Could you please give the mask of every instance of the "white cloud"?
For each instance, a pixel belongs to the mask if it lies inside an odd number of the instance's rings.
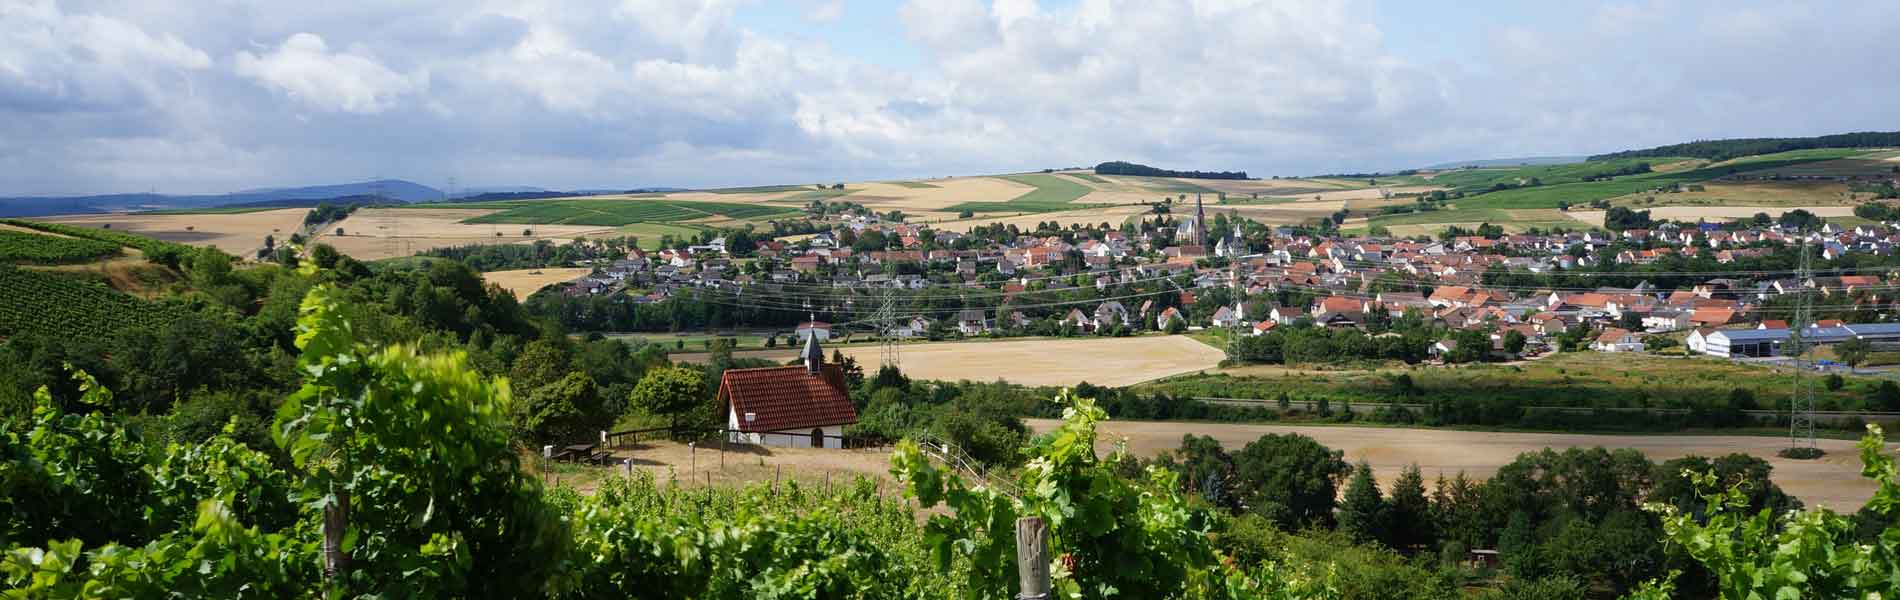
[[[400,97],[426,89],[429,84],[427,71],[412,75],[404,75],[387,68],[361,48],[342,52],[331,52],[322,37],[314,33],[300,32],[290,36],[276,49],[261,55],[242,50],[235,55],[235,72],[264,86],[284,93],[309,107],[323,111],[369,114],[382,112],[395,106]]]
[[[807,15],[807,20],[815,23],[824,24],[835,23],[843,17],[845,9],[845,0],[825,0],[816,5]]]
[[[141,190],[202,191],[390,176],[429,181],[580,187],[737,184],[1005,171],[1123,159],[1180,168],[1244,169],[1259,175],[1396,168],[1454,159],[1598,151],[1716,136],[1806,134],[1887,127],[1900,120],[1900,89],[1881,45],[1899,29],[1880,2],[1809,5],[1628,0],[1607,7],[1567,8],[1479,27],[1470,50],[1428,60],[1407,54],[1439,33],[1431,23],[1375,25],[1373,4],[1319,0],[912,0],[897,8],[884,47],[835,31],[846,7],[841,0],[799,0],[784,35],[746,29],[760,0],[621,0],[611,3],[528,0],[311,5],[231,2],[213,10],[172,0],[82,0],[84,9],[47,0],[0,0],[0,194]],[[880,13],[850,14],[853,26]]]
[[[177,74],[208,68],[212,63],[208,54],[168,33],[153,33],[131,22],[95,14],[70,14],[54,2],[42,1],[0,3],[0,106],[10,105],[48,111],[92,110],[110,107],[141,106],[161,101],[168,87],[178,81]]]

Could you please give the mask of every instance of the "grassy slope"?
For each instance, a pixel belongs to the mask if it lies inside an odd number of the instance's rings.
[[[1555,208],[1564,201],[1574,206],[1678,184],[1699,183],[1738,173],[1774,169],[1859,155],[1867,151],[1854,149],[1815,149],[1747,157],[1697,168],[1617,177],[1613,180],[1585,182],[1578,180],[1584,175],[1638,162],[1661,164],[1680,159],[1620,159],[1595,163],[1525,167],[1513,169],[1478,169],[1445,173],[1434,178],[1433,183],[1458,187],[1487,186],[1499,182],[1513,182],[1520,178],[1539,177],[1545,185],[1477,194],[1453,202],[1454,210],[1374,217],[1369,224],[1383,226],[1418,224],[1509,221],[1513,217],[1499,209],[1532,209]]]
[[[1093,191],[1082,184],[1049,174],[1000,175],[995,177],[1035,187],[1031,191],[1006,202],[965,202],[945,208],[946,211],[999,212],[1049,212],[1085,208],[1072,202]]]
[[[920,189],[932,189],[942,187],[930,183],[913,181],[894,181],[889,183],[907,188]]]

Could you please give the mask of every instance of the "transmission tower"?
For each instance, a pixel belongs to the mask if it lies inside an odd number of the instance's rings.
[[[1229,257],[1232,262],[1230,266],[1230,289],[1234,304],[1234,311],[1229,328],[1229,336],[1227,352],[1229,360],[1237,360],[1240,355],[1240,337],[1242,333],[1242,320],[1244,316],[1244,308],[1243,289],[1240,283],[1239,270],[1239,260],[1235,257]]]
[[[881,365],[895,368],[900,366],[900,352],[897,337],[898,326],[895,305],[895,294],[892,288],[887,287],[882,290],[880,305],[872,320],[879,329]]]
[[[1803,376],[1808,367],[1808,362],[1804,356],[1807,344],[1804,339],[1807,327],[1813,322],[1811,290],[1800,289],[1793,316],[1789,322],[1790,331],[1789,352],[1793,358],[1793,374],[1790,407],[1790,448],[1811,447],[1816,446],[1814,428],[1814,400],[1810,391],[1804,387]],[[1804,287],[1811,277],[1811,260],[1806,237],[1803,237],[1800,247],[1799,268],[1797,272],[1797,285]]]

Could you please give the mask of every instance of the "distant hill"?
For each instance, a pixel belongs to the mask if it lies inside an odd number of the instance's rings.
[[[318,202],[351,197],[364,197],[379,194],[384,198],[404,202],[439,200],[443,195],[440,190],[405,180],[388,179],[366,182],[282,188],[255,189],[225,194],[170,195],[145,193],[78,196],[36,196],[0,198],[0,216],[19,217],[158,209],[183,209],[237,206],[245,207],[276,206],[292,207],[313,206]]]
[[[1721,161],[1746,156],[1819,148],[1875,148],[1900,146],[1900,132],[1857,132],[1813,137],[1775,138],[1742,138],[1715,140],[1703,140],[1639,150],[1631,150],[1588,157],[1592,161],[1622,158],[1669,157],[1689,157]]]
[[[1584,162],[1590,157],[1582,156],[1543,156],[1539,157],[1507,158],[1459,161],[1435,164],[1422,168],[1426,170],[1441,170],[1474,167],[1482,168],[1495,167],[1534,166],[1570,164]]]

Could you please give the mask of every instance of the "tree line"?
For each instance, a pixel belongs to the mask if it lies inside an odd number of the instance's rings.
[[[1712,140],[1702,140],[1638,150],[1631,150],[1592,156],[1587,160],[1594,161],[1622,158],[1661,157],[1688,157],[1721,161],[1739,157],[1818,148],[1869,148],[1900,146],[1900,132],[1856,132],[1811,137],[1767,138],[1743,138]]]
[[[1140,164],[1118,161],[1111,161],[1097,164],[1093,170],[1096,175],[1120,175],[1207,179],[1243,180],[1248,178],[1245,171],[1183,171],[1163,169]]]

